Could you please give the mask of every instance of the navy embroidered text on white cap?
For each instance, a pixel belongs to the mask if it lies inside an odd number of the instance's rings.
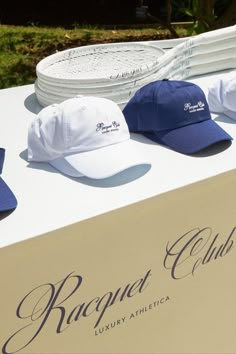
[[[131,140],[129,130],[123,114],[118,105],[114,102],[105,98],[90,96],[80,96],[66,100],[59,104],[53,104],[42,109],[36,118],[29,127],[28,136],[28,161],[47,162],[63,173],[70,176],[77,177],[85,176],[97,179],[109,177],[131,167],[142,164],[149,164],[147,157],[141,156],[137,149],[137,142]]]

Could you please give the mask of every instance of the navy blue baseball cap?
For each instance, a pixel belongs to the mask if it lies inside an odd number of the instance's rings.
[[[0,213],[3,212],[9,211],[15,209],[17,206],[17,201],[15,196],[11,190],[0,176]],[[5,156],[5,149],[1,148],[0,149],[0,175],[1,175],[3,167]]]
[[[196,84],[189,82],[177,80],[169,80],[165,79],[155,81],[148,84],[139,89],[122,110],[131,132],[141,133],[148,138],[158,143],[166,146],[178,152],[186,154],[192,154],[200,151],[218,142],[234,140],[233,138],[216,123],[211,117],[206,97],[202,89]]]

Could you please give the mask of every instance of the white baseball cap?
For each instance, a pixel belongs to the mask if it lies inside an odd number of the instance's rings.
[[[211,112],[218,113],[222,113],[226,115],[232,119],[236,119],[236,71],[225,74],[221,77],[212,82],[208,89],[208,101],[209,107]]]
[[[76,96],[78,97],[68,99],[58,104],[52,104],[42,109],[29,127],[28,134],[28,161],[47,162],[64,174],[74,177],[78,177],[85,176],[96,179],[100,179],[109,177],[134,166],[145,164],[151,165],[147,158],[141,155],[138,147],[139,143],[131,140],[129,130],[123,114],[121,110],[116,103],[105,98],[89,96]]]

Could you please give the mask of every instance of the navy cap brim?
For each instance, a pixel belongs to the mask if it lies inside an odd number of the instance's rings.
[[[11,190],[7,185],[1,177],[0,180],[0,212],[4,212],[8,211],[13,210],[17,207],[17,201],[15,196]]]
[[[196,153],[216,143],[224,141],[229,141],[234,139],[217,124],[211,119],[209,119],[194,124],[188,125],[182,127],[177,129],[161,131],[157,132],[143,132],[143,135],[156,142],[160,144],[165,145],[178,152],[185,154],[191,154]]]

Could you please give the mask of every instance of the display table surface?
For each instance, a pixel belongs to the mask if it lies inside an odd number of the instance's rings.
[[[191,156],[180,154],[157,144],[138,134],[131,134],[132,139],[137,140],[137,148],[147,154],[152,163],[152,167],[142,166],[132,168],[110,178],[102,180],[95,180],[84,177],[80,178],[70,178],[61,174],[46,163],[27,163],[27,140],[28,126],[42,108],[38,103],[34,91],[34,85],[27,85],[19,87],[0,90],[0,105],[1,109],[0,126],[0,146],[6,148],[6,157],[2,177],[14,192],[18,200],[18,207],[9,215],[0,220],[0,246],[4,247],[42,234],[110,211],[207,178],[234,169],[236,165],[236,122],[223,115],[212,114],[213,119],[235,139],[231,144],[223,143]],[[200,85],[206,94],[210,83],[218,77],[226,73],[221,72],[188,80]]]

